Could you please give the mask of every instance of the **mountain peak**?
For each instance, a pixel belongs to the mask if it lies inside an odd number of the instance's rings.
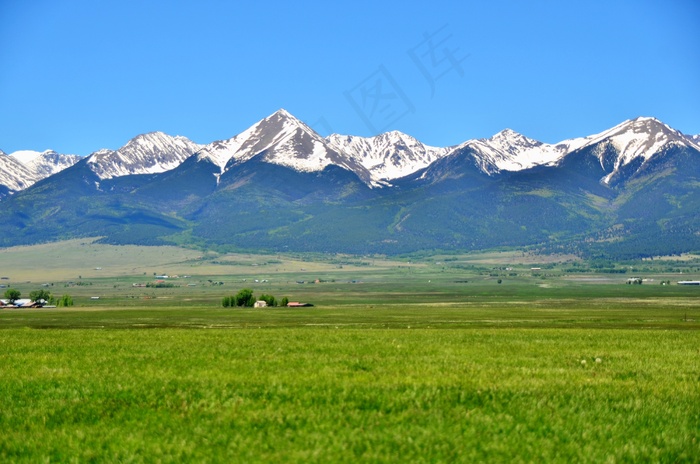
[[[615,170],[635,159],[640,157],[646,160],[663,149],[666,145],[673,144],[688,145],[690,141],[681,133],[655,118],[651,117],[638,117],[623,122],[610,129],[589,137],[586,145],[590,146],[604,142],[613,146],[619,155],[615,163]]]
[[[486,140],[500,145],[508,151],[520,151],[524,148],[536,147],[542,145],[542,143],[533,139],[531,139],[511,129],[507,128]]]
[[[138,135],[128,141],[126,145],[118,150],[123,150],[132,145],[145,145],[151,147],[155,145],[171,143],[175,141],[188,140],[181,136],[171,136],[161,131],[154,131]]]
[[[285,109],[281,108],[276,111],[276,112],[269,116],[270,117],[283,117],[297,119],[290,113]]]
[[[105,179],[127,175],[160,173],[177,167],[180,163],[200,149],[199,145],[184,137],[178,136],[174,137],[159,131],[139,134],[130,140],[122,147],[115,151],[111,150],[100,150],[90,155],[88,162],[92,169],[101,179]]]
[[[50,176],[67,168],[78,162],[82,158],[77,155],[60,154],[52,150],[46,150],[42,152],[30,150],[20,150],[7,155],[5,159],[14,162],[14,168],[9,167],[8,161],[4,163],[9,175],[10,171],[14,171],[15,175],[19,177],[13,181],[4,182],[0,180],[0,185],[11,186],[25,188],[40,180]]]
[[[307,125],[282,108],[229,140],[215,142],[204,147],[198,155],[198,160],[207,160],[219,166],[221,174],[235,166],[254,158],[267,163],[284,166],[300,172],[311,172],[323,170],[330,165],[335,165],[351,171],[366,181],[371,177],[362,166],[335,150],[327,140],[323,138]]]
[[[384,136],[389,138],[393,138],[402,139],[407,137],[411,139],[415,139],[413,137],[400,131],[396,130],[392,130],[378,135],[380,136]]]
[[[529,138],[511,129],[505,129],[486,139],[469,140],[456,148],[455,152],[464,148],[470,148],[478,154],[477,161],[482,170],[490,175],[502,170],[517,171],[538,165],[551,163],[562,155],[562,149]]]
[[[263,124],[267,127],[274,130],[274,126],[279,125],[285,125],[297,127],[302,127],[308,131],[315,132],[310,127],[283,108],[282,108],[258,122],[256,125]]]
[[[661,121],[654,117],[643,116],[639,116],[635,118],[630,121],[640,122],[651,121],[659,123],[661,123]]]
[[[22,164],[26,164],[30,163],[43,155],[55,154],[56,152],[52,150],[47,150],[43,152],[36,151],[30,150],[22,150],[16,151],[9,155],[21,162]]]
[[[386,181],[404,177],[426,167],[431,163],[446,154],[449,149],[433,147],[425,145],[413,137],[399,131],[390,131],[371,137],[347,136],[336,134],[332,134],[326,138],[329,143],[337,152],[346,154],[357,164],[362,166],[371,174],[372,185],[386,185]]]
[[[681,134],[677,131],[661,121],[653,117],[637,117],[637,118],[626,120],[614,127],[592,137],[604,136],[609,136],[626,132],[642,133],[647,134],[656,134],[660,132],[675,134]]]
[[[274,131],[296,130],[298,127],[308,132],[315,133],[310,127],[287,111],[283,109],[279,109],[278,111],[258,122],[254,127],[264,128],[265,130]]]
[[[506,128],[493,135],[491,138],[502,137],[512,137],[521,136],[523,135],[509,128]]]
[[[692,139],[657,119],[653,117],[640,116],[623,122],[603,132],[576,140],[576,146],[572,146],[568,153],[572,153],[585,149],[592,148],[594,156],[598,158],[600,165],[607,173],[600,181],[609,185],[618,181],[623,174],[629,177],[631,170],[626,166],[638,166],[631,171],[637,172],[651,158],[662,152],[670,146],[682,146],[700,149]]]

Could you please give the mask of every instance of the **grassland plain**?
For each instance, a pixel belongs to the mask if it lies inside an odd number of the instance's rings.
[[[700,300],[697,288],[658,285],[658,281],[697,276],[697,260],[647,263],[633,272],[650,280],[645,285],[625,285],[626,276],[590,273],[570,275],[562,270],[572,264],[551,259],[538,266],[532,256],[499,253],[390,261],[375,257],[226,255],[190,256],[188,250],[129,250],[77,242],[72,245],[83,257],[66,259],[103,269],[75,278],[69,262],[51,259],[46,266],[26,264],[29,254],[42,255],[34,248],[8,250],[0,258],[9,283],[27,293],[43,281],[56,294],[74,294],[77,305],[71,309],[1,310],[0,319],[0,462],[579,462],[700,462]],[[220,298],[243,287],[316,303],[314,309],[221,309]],[[137,288],[132,285],[154,280],[154,273],[192,272],[192,276],[173,279],[174,288]],[[132,253],[150,266],[133,273]]]
[[[2,353],[0,459],[11,462],[119,461],[278,462],[470,462],[478,461],[621,462],[697,462],[700,456],[699,338],[696,331],[496,328],[446,329],[394,329],[338,328],[325,326],[254,329],[59,330],[1,329]]]

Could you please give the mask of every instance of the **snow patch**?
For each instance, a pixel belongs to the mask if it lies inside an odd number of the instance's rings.
[[[22,150],[13,152],[9,155],[16,159],[21,163],[25,165],[33,161],[37,158],[41,156],[42,152],[30,150]]]
[[[122,176],[138,174],[154,174],[164,172],[175,168],[200,149],[199,145],[182,136],[173,137],[161,132],[154,132],[140,135],[132,139],[125,145],[116,151],[104,149],[97,151],[89,156],[88,163],[101,180]]]
[[[392,131],[368,138],[333,134],[326,138],[331,147],[341,153],[345,153],[349,158],[369,171],[371,175],[371,181],[375,187],[388,184],[392,180],[406,176],[426,167],[438,159],[446,155],[449,149],[433,147],[424,144],[412,137],[397,131]]]

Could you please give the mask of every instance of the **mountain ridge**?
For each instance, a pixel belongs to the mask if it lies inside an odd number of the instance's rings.
[[[506,129],[491,137],[444,148],[428,147],[409,135],[395,131],[368,138],[334,135],[324,138],[282,109],[231,138],[203,145],[159,132],[139,135],[117,150],[101,150],[25,188],[0,187],[0,213],[6,221],[0,247],[82,236],[100,236],[105,243],[179,244],[204,248],[400,254],[429,249],[470,250],[494,247],[526,247],[598,257],[638,257],[700,250],[700,147],[695,140],[653,118],[635,118],[595,135],[546,144]],[[26,177],[31,175],[18,160],[0,153],[0,160]]]
[[[161,132],[151,132],[132,138],[122,147],[116,150],[103,149],[88,155],[87,162],[90,167],[102,180],[127,175],[160,173],[174,168],[200,149],[199,145],[182,136],[171,136]]]
[[[396,180],[413,174],[441,158],[468,148],[472,150],[479,168],[485,173],[493,175],[503,171],[517,171],[559,163],[568,155],[576,151],[605,141],[616,144],[620,153],[615,162],[615,171],[641,156],[645,161],[664,145],[670,143],[688,144],[700,150],[700,136],[687,136],[654,118],[640,117],[626,121],[600,133],[550,144],[531,139],[510,129],[505,129],[488,138],[471,139],[452,147],[433,147],[424,144],[408,134],[392,131],[370,137],[332,134],[324,138],[283,108],[231,138],[200,145],[182,136],[171,136],[162,132],[152,132],[138,135],[117,150],[101,149],[86,157],[91,168],[102,180],[127,175],[160,173],[176,168],[190,156],[197,155],[200,161],[208,161],[219,167],[219,176],[230,168],[261,154],[264,161],[289,167],[301,172],[319,171],[332,164],[352,171],[371,187],[388,187]],[[26,188],[41,179],[73,165],[80,159],[73,155],[59,155],[49,150],[42,153],[59,157],[52,163],[44,162],[41,168],[28,164],[40,154],[32,151],[17,152],[31,155],[15,157],[29,173],[6,161],[0,169],[0,185],[5,185],[12,192]],[[612,171],[600,180],[606,183],[616,175]],[[662,139],[651,140],[650,133]]]
[[[378,186],[387,185],[390,180],[404,177],[428,165],[446,154],[451,149],[427,146],[411,136],[397,131],[391,131],[372,137],[364,137],[334,134],[329,135],[326,140],[339,151],[347,153],[350,157],[367,169],[374,184]]]

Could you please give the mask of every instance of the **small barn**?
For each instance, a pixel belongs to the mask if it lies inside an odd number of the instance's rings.
[[[254,308],[264,308],[268,306],[266,301],[260,300],[254,302]]]

